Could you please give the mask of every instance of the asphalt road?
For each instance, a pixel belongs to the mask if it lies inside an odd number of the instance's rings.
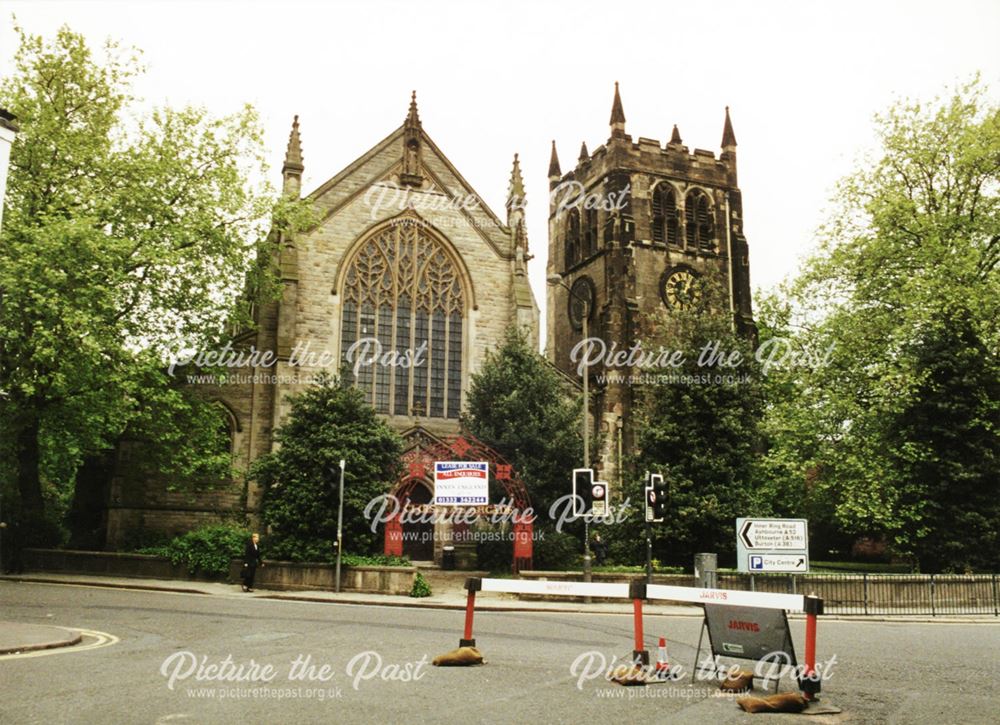
[[[0,723],[250,723],[543,722],[726,723],[803,721],[800,715],[747,715],[706,683],[693,684],[690,676],[676,684],[627,689],[608,682],[597,673],[601,661],[629,655],[632,624],[626,616],[541,613],[478,613],[475,636],[489,664],[471,668],[434,668],[430,659],[456,646],[463,620],[462,612],[278,601],[238,596],[223,597],[0,581],[0,619],[92,630],[81,645],[44,654],[0,657]],[[807,723],[1000,723],[995,694],[1000,687],[1000,624],[887,623],[820,620],[818,659],[836,657],[823,699],[844,709],[842,715],[810,716]],[[647,639],[668,635],[671,658],[691,669],[701,621],[696,618],[653,616],[646,618]],[[791,623],[801,658],[802,621]],[[795,687],[786,677],[782,690]]]

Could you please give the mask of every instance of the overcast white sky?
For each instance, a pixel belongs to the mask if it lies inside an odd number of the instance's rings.
[[[520,152],[527,190],[532,283],[544,317],[548,159],[551,139],[556,139],[565,171],[572,166],[584,139],[592,150],[606,140],[614,80],[620,81],[628,133],[665,140],[676,122],[687,145],[719,151],[725,106],[730,105],[739,147],[739,167],[754,288],[771,287],[793,272],[811,246],[835,181],[853,169],[859,152],[872,143],[871,117],[901,96],[928,98],[979,71],[995,93],[1000,89],[1000,2],[986,2],[673,2],[322,2],[14,2],[0,1],[0,73],[9,73],[16,44],[12,16],[31,33],[51,34],[64,23],[98,44],[109,36],[143,49],[149,71],[138,83],[139,94],[152,104],[201,104],[222,115],[249,101],[261,111],[276,185],[292,116],[300,113],[305,161],[305,189],[310,192],[394,129],[404,120],[411,89],[417,89],[423,127],[488,203],[502,215],[512,155]]]

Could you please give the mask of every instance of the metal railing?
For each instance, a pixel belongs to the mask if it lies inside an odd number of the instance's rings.
[[[981,615],[1000,616],[1000,589],[997,574],[968,575],[850,574],[839,573],[802,575],[786,574],[740,574],[719,572],[718,587],[726,589],[805,594],[815,594],[823,599],[825,612],[829,614],[858,615],[923,615],[938,616],[961,615]]]

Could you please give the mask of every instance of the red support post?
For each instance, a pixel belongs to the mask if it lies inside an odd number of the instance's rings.
[[[629,594],[633,601],[634,629],[634,640],[633,661],[647,667],[649,663],[649,653],[644,647],[643,614],[642,603],[646,596],[646,583],[633,581],[630,585],[630,590]]]
[[[648,652],[644,647],[644,639],[643,618],[642,599],[635,598],[633,602],[634,626],[634,640],[633,661],[638,662],[644,665],[649,665],[649,656]]]
[[[800,680],[800,688],[806,700],[814,700],[819,692],[821,683],[816,667],[817,617],[823,610],[823,601],[814,595],[810,595],[805,598],[806,625],[805,642],[805,662],[803,676]]]
[[[475,600],[476,593],[481,587],[481,579],[475,578],[471,578],[466,581],[466,587],[468,592],[466,610],[463,638],[460,640],[459,647],[475,647],[476,643],[473,637],[473,624]]]

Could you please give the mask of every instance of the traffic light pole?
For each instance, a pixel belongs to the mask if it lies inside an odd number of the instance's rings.
[[[647,584],[652,584],[652,529],[650,523],[646,522],[645,526],[646,544],[646,572]]]
[[[589,413],[589,360],[585,357],[582,383],[583,405],[583,414],[582,419],[584,468],[590,468]],[[576,297],[582,304],[582,335],[584,341],[589,337],[588,320],[591,304],[590,300],[575,291],[556,273],[547,277],[547,284],[563,286],[571,297]],[[589,537],[589,523],[588,514],[585,512],[585,532],[583,566],[584,581],[590,582],[592,578],[591,553]],[[586,596],[585,603],[591,603],[591,597]]]
[[[584,407],[583,414],[583,426],[584,468],[590,468],[589,441],[589,359],[585,358],[582,390]],[[592,578],[591,553],[589,535],[589,512],[585,512],[584,522],[585,526],[585,533],[583,565],[585,582],[590,582]],[[585,341],[588,337],[588,331],[589,301],[581,296],[583,304],[582,335]],[[593,600],[588,596],[583,600],[589,604]]]

